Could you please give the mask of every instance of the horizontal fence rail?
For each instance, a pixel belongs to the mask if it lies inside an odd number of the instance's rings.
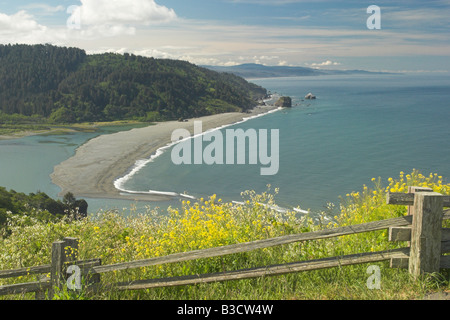
[[[379,221],[370,222],[358,225],[342,227],[313,232],[302,233],[261,240],[218,247],[173,254],[166,256],[140,260],[116,264],[94,267],[93,272],[100,273],[145,267],[169,263],[181,262],[205,258],[209,258],[252,251],[254,250],[267,248],[280,245],[284,245],[302,241],[316,240],[342,236],[366,232],[375,231],[386,229],[392,226],[403,226],[410,225],[412,221],[412,217],[402,217]]]
[[[414,205],[414,201],[415,193],[387,193],[386,199],[388,204],[397,205],[405,205],[410,206]],[[443,207],[450,207],[450,196],[442,196],[443,200]]]
[[[31,292],[38,292],[48,290],[51,288],[51,284],[49,279],[46,279],[41,282],[31,282],[19,284],[10,285],[4,286],[0,286],[0,295],[21,294],[23,294]]]
[[[410,273],[416,276],[424,272],[429,272],[427,260],[433,260],[433,269],[450,268],[450,256],[441,255],[450,252],[450,229],[442,228],[442,221],[450,219],[450,209],[444,210],[443,207],[450,207],[450,197],[430,192],[427,188],[414,187],[411,193],[387,193],[387,204],[408,206],[408,215],[401,217],[355,225],[289,235],[267,239],[212,248],[172,254],[165,256],[108,265],[102,265],[100,259],[77,261],[74,254],[68,255],[64,254],[66,248],[78,249],[78,240],[74,238],[65,238],[52,244],[52,263],[40,266],[0,271],[0,279],[31,275],[43,274],[39,281],[10,285],[0,286],[0,295],[32,293],[36,292],[36,299],[44,299],[46,290],[48,293],[47,298],[53,298],[55,288],[63,288],[68,277],[66,269],[70,266],[78,266],[82,276],[87,277],[87,284],[94,288],[122,290],[134,290],[186,285],[253,278],[350,265],[390,260],[392,268],[409,268]],[[112,284],[100,284],[100,275],[107,272],[133,269],[172,263],[230,255],[299,242],[317,240],[382,230],[389,229],[389,241],[407,241],[408,247],[377,252],[362,253],[312,260],[215,273],[165,278],[129,281]],[[434,256],[424,258],[416,239],[426,237],[435,247]],[[428,226],[430,219],[434,221],[434,230]],[[423,234],[424,229],[429,234]],[[69,250],[70,253],[78,250]]]
[[[38,266],[36,267],[22,268],[14,270],[10,270],[0,271],[0,279],[3,278],[7,278],[23,276],[38,274],[50,273],[51,271],[51,265],[49,264],[47,265]]]
[[[134,290],[173,286],[190,285],[222,281],[238,280],[268,276],[272,276],[304,271],[307,271],[358,264],[385,261],[394,258],[408,258],[409,248],[401,248],[392,250],[376,252],[348,255],[340,257],[335,257],[312,260],[262,267],[252,268],[234,271],[197,275],[174,277],[169,278],[144,280],[118,283],[117,285],[112,287],[121,290]]]

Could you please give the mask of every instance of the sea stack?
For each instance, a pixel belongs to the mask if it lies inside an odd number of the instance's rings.
[[[316,96],[311,93],[308,93],[305,97],[305,99],[307,99],[311,100],[316,99]]]
[[[292,106],[292,101],[291,97],[283,96],[284,97],[280,97],[278,101],[275,104],[276,107],[291,108]]]

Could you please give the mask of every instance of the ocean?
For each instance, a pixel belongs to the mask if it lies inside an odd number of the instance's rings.
[[[253,79],[249,80],[266,88],[272,93],[292,97],[294,107],[281,110],[228,127],[238,129],[279,130],[279,169],[276,175],[260,175],[261,164],[225,164],[221,165],[191,164],[175,165],[171,159],[171,147],[127,179],[123,186],[127,190],[146,192],[150,190],[183,193],[196,197],[207,197],[214,194],[226,201],[242,201],[241,191],[252,190],[258,193],[279,188],[275,198],[277,205],[287,208],[299,207],[313,211],[320,211],[329,203],[339,204],[340,197],[348,193],[361,190],[364,184],[370,186],[372,177],[381,177],[386,184],[388,177],[398,177],[400,171],[407,173],[416,168],[426,175],[432,172],[450,179],[450,76],[446,74],[383,74]],[[83,133],[54,136],[37,136],[0,142],[0,186],[26,193],[41,190],[54,197],[60,189],[51,183],[49,176],[55,165],[71,156],[79,145],[99,134],[109,133],[105,131],[93,134]],[[126,202],[101,199],[88,199],[90,211],[115,207],[122,209],[130,205]],[[178,201],[150,204],[158,207],[177,206]],[[304,100],[305,95],[310,92],[317,96],[317,100]]]
[[[251,81],[266,88],[272,92],[293,97],[293,107],[263,116],[234,126],[243,129],[279,129],[279,172],[273,176],[260,176],[260,165],[176,165],[172,163],[170,149],[143,168],[124,185],[127,190],[141,191],[154,190],[169,192],[183,192],[196,197],[207,196],[213,194],[228,201],[241,201],[241,192],[252,189],[258,193],[266,191],[268,187],[280,189],[275,199],[279,206],[292,208],[299,206],[304,209],[319,210],[331,203],[338,204],[340,196],[362,189],[364,184],[371,185],[371,177],[380,177],[386,181],[390,177],[397,177],[401,171],[410,172],[415,168],[425,173],[436,172],[445,177],[450,177],[450,124],[450,77],[422,75],[364,75],[255,79]],[[311,92],[317,96],[317,100],[304,100],[305,95]]]

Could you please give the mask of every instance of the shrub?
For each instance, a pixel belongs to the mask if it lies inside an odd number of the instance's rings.
[[[43,222],[31,216],[8,216],[10,234],[0,242],[0,270],[40,265],[50,263],[51,243],[64,237],[75,237],[80,239],[78,259],[101,258],[104,265],[168,255],[175,253],[245,242],[304,232],[357,224],[401,216],[406,212],[405,206],[387,205],[385,200],[386,192],[406,192],[408,185],[427,186],[438,192],[450,194],[450,185],[444,183],[442,178],[436,174],[425,176],[415,170],[407,176],[402,173],[398,179],[388,178],[388,185],[384,187],[380,178],[373,179],[374,187],[364,186],[360,192],[353,192],[344,197],[337,213],[323,212],[316,216],[302,215],[289,211],[283,213],[273,210],[277,190],[260,194],[250,191],[242,193],[243,203],[225,202],[215,196],[195,201],[183,201],[178,208],[169,208],[166,214],[148,208],[145,213],[137,213],[134,207],[128,212],[100,212],[85,219],[77,220],[66,218],[51,222]],[[383,290],[369,290],[366,286],[367,276],[367,265],[358,265],[292,274],[282,276],[199,285],[127,292],[106,291],[94,296],[82,298],[109,299],[288,299],[292,298],[305,299],[407,299],[422,295],[428,290],[436,288],[436,282],[412,282],[406,270],[389,269],[388,263],[378,263],[382,271]],[[102,275],[102,283],[113,283],[133,280],[220,272],[364,252],[379,251],[398,247],[403,244],[387,242],[387,232],[382,230],[373,232],[316,241],[308,241],[219,257],[107,273]],[[24,282],[23,278],[0,283]],[[70,297],[66,294],[58,298]],[[439,286],[448,284],[444,281]]]

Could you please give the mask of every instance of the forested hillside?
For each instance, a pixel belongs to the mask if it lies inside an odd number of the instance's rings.
[[[8,191],[4,187],[0,187],[0,238],[8,222],[8,218],[17,217],[31,216],[42,221],[49,221],[63,217],[82,218],[87,216],[88,204],[84,199],[77,200],[70,192],[64,195],[63,200],[54,200],[44,193],[39,191],[36,193],[27,194],[17,192],[13,190]]]
[[[17,114],[28,117],[39,117],[54,123],[69,123],[131,119],[147,121],[169,120],[181,118],[187,118],[231,111],[245,111],[255,106],[256,100],[266,95],[266,90],[232,74],[216,72],[184,61],[148,58],[129,54],[122,55],[109,53],[93,55],[87,55],[85,51],[75,48],[66,48],[49,45],[0,45],[0,124],[3,119],[12,119],[7,115]]]

